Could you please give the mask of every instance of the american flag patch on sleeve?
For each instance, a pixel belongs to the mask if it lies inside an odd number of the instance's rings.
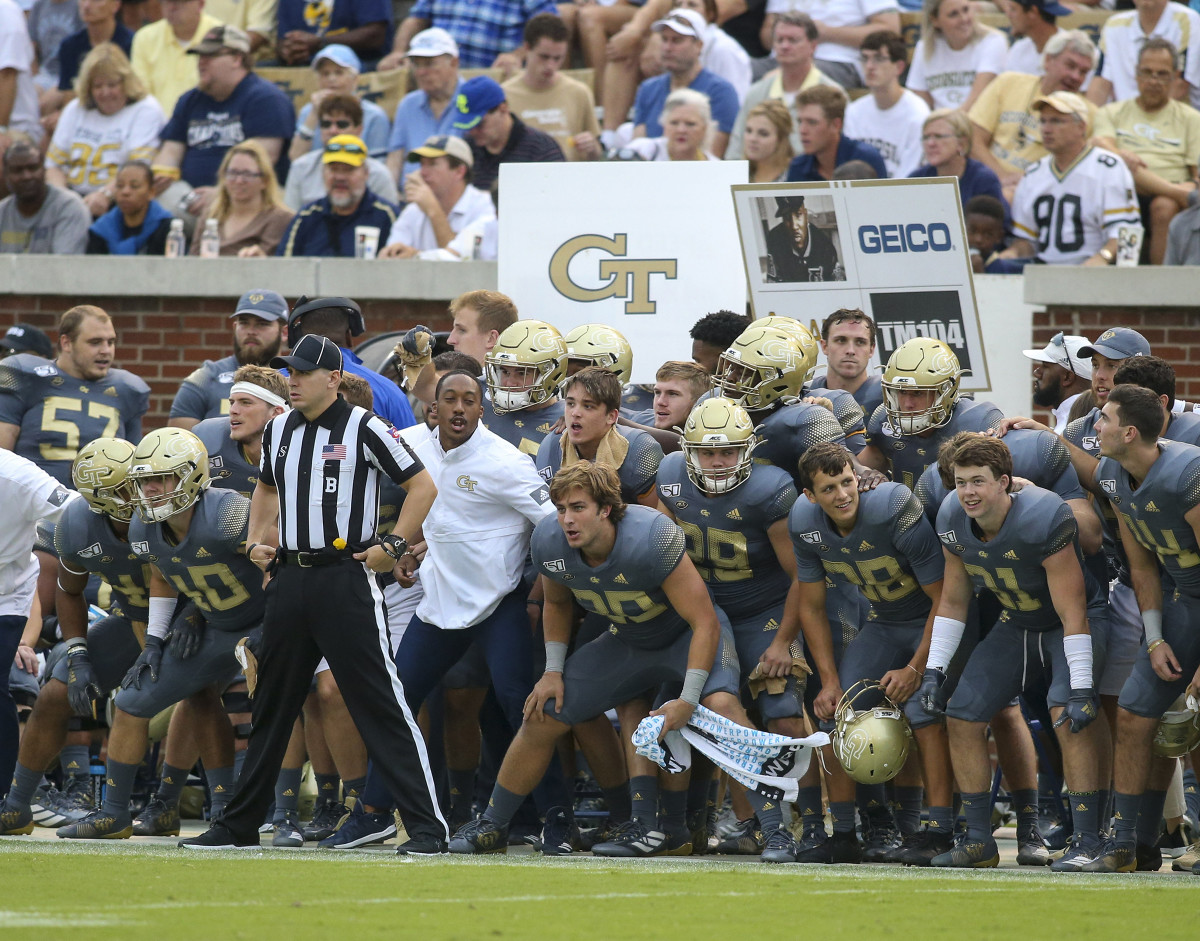
[[[321,456],[322,460],[329,461],[338,461],[347,459],[347,449],[345,444],[327,444],[322,446]]]

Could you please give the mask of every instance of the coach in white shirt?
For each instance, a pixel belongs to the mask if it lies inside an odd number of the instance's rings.
[[[473,155],[469,146],[462,138],[436,135],[408,154],[407,161],[420,163],[420,170],[405,177],[404,187],[407,204],[391,229],[387,245],[380,254],[387,258],[436,258],[438,250],[447,248],[457,233],[472,223],[495,218],[495,209],[490,195],[470,185]]]
[[[1023,350],[1025,356],[1034,361],[1033,373],[1034,377],[1033,405],[1051,409],[1054,432],[1060,435],[1064,433],[1072,406],[1082,393],[1090,388],[1092,373],[1091,360],[1077,357],[1079,350],[1092,344],[1086,337],[1059,333],[1041,350]]]
[[[33,553],[36,523],[41,519],[57,520],[70,500],[78,496],[30,461],[7,450],[0,449],[0,505],[4,506],[4,525],[0,527],[0,780],[9,781],[13,774],[19,746],[19,727],[16,709],[9,687],[10,669],[32,610],[39,574],[39,564]]]
[[[881,153],[890,178],[905,178],[923,164],[922,130],[924,122],[930,111],[929,107],[917,94],[903,87],[898,80],[906,65],[906,44],[898,34],[890,31],[878,31],[866,37],[861,48],[861,62],[865,83],[870,93],[854,101],[847,107],[844,122],[844,136],[871,144]]]

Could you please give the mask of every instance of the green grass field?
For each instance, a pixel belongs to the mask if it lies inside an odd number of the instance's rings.
[[[930,872],[886,866],[774,866],[717,857],[617,862],[582,856],[550,861],[526,852],[505,857],[404,860],[387,848],[340,854],[307,850],[191,854],[166,842],[66,843],[52,839],[0,839],[0,937],[7,941],[66,938],[111,939],[325,938],[460,939],[731,939],[948,939],[1180,939],[1194,936],[1200,877],[1163,873],[1109,876],[1062,875],[1011,868],[973,872]]]

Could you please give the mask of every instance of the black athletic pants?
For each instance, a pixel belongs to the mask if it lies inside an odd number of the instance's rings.
[[[244,767],[221,821],[237,836],[254,837],[274,797],[275,784],[295,721],[310,690],[313,674],[322,656],[326,658],[379,775],[395,799],[409,837],[448,839],[447,827],[437,807],[435,785],[421,733],[410,711],[391,656],[382,590],[361,563],[351,560],[323,566],[305,568],[281,564],[267,586],[262,648],[258,656],[258,685],[252,701],[253,729],[248,743]]]

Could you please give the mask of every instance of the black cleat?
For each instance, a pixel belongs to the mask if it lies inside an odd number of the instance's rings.
[[[831,837],[829,843],[830,862],[836,864],[860,864],[863,860],[863,848],[854,831],[840,832],[835,831]]]
[[[791,833],[785,826],[781,826],[768,833],[760,858],[762,862],[779,864],[796,862],[796,845]]]
[[[999,864],[999,856],[997,844],[993,838],[989,837],[984,840],[973,840],[966,838],[946,852],[934,857],[930,862],[931,867],[960,868],[996,868]]]
[[[337,830],[339,825],[349,812],[347,807],[342,802],[326,800],[315,807],[312,819],[307,823],[303,825],[302,830],[305,841],[319,842],[328,838]]]
[[[891,826],[873,825],[864,836],[862,856],[862,861],[868,863],[877,863],[888,862],[887,856],[902,844],[902,839],[898,831]]]
[[[257,833],[247,837],[237,837],[225,826],[219,822],[211,825],[209,829],[198,836],[184,839],[179,841],[178,846],[190,850],[259,850],[261,847]]]
[[[546,814],[541,841],[542,854],[549,856],[569,855],[580,846],[580,831],[572,812],[567,807],[557,806],[549,809]]]
[[[609,841],[593,845],[593,855],[614,858],[642,858],[666,854],[669,847],[667,834],[661,830],[648,828],[638,820],[630,820],[620,826]],[[687,852],[690,854],[690,844]]]
[[[816,823],[804,827],[801,837],[796,846],[796,862],[811,864],[827,864],[831,862],[831,842],[823,823]]]
[[[757,818],[752,816],[743,821],[739,821],[736,828],[726,837],[718,841],[713,851],[718,854],[731,855],[757,855],[761,853],[764,847],[764,837],[757,825]]]
[[[506,853],[508,848],[508,828],[499,826],[485,817],[480,817],[464,826],[454,835],[449,844],[449,852],[457,854],[481,854]]]
[[[907,847],[900,855],[897,861],[907,866],[929,867],[934,858],[950,851],[954,848],[954,842],[949,833],[939,829],[931,829],[927,827],[906,840]]]
[[[1096,857],[1101,845],[1099,837],[1095,835],[1073,834],[1063,855],[1049,864],[1052,872],[1079,872]]]
[[[1050,853],[1036,825],[1027,830],[1017,829],[1017,842],[1018,848],[1016,858],[1018,865],[1027,866],[1045,866],[1050,865],[1051,861]]]
[[[55,835],[64,839],[129,839],[133,834],[133,823],[127,812],[119,817],[96,810],[75,823],[58,828]]]
[[[180,832],[180,817],[178,806],[169,806],[155,795],[149,802],[143,810],[133,822],[133,836],[178,836]]]
[[[399,845],[396,850],[397,855],[404,856],[432,856],[448,854],[449,849],[446,841],[436,837],[414,837]]]
[[[1119,844],[1112,839],[1104,841],[1098,849],[1094,858],[1089,862],[1081,866],[1079,871],[1086,872],[1109,873],[1126,873],[1135,871],[1137,864],[1136,847],[1124,844]]]
[[[1163,854],[1157,847],[1138,843],[1136,847],[1135,856],[1136,864],[1135,871],[1142,872],[1156,872],[1161,869],[1163,861]]]

